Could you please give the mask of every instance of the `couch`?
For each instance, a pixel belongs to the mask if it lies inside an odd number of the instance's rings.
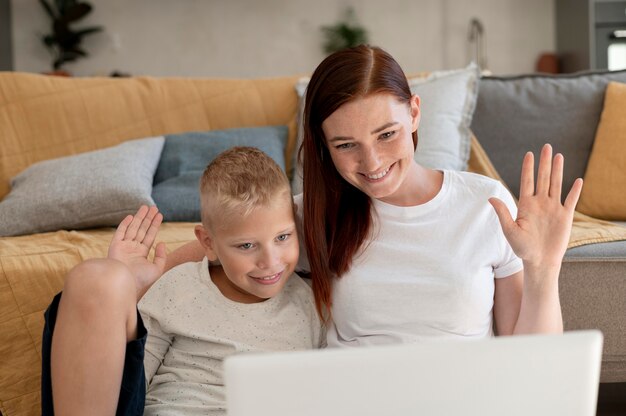
[[[36,162],[102,149],[135,139],[192,131],[218,130],[238,127],[287,126],[288,132],[285,147],[285,168],[292,172],[297,139],[298,97],[294,89],[300,77],[248,80],[164,78],[139,77],[126,79],[86,78],[69,79],[22,73],[0,73],[0,201],[9,194],[11,179]],[[40,354],[43,313],[53,295],[62,288],[66,272],[81,260],[104,256],[113,231],[112,227],[93,227],[79,230],[61,230],[0,238],[0,391],[0,410],[4,416],[39,414]],[[571,246],[564,261],[561,277],[561,297],[566,330],[599,327],[605,334],[605,346],[601,377],[603,382],[626,382],[626,242],[604,242],[626,239],[626,229],[579,215]],[[507,159],[521,160],[520,151],[537,149],[535,139],[525,128],[508,124],[497,118],[506,102],[506,94],[498,94],[515,83],[515,79],[482,79],[480,84],[469,163],[470,170],[495,177],[499,174],[514,192],[518,166]],[[163,224],[159,239],[165,242],[170,251],[194,239],[192,222],[168,222]],[[582,154],[575,155],[585,165],[593,139],[586,136]],[[602,94],[591,105],[598,118],[602,108]],[[576,171],[567,174],[583,176],[585,167]],[[509,153],[501,149],[503,144],[516,150]],[[494,108],[490,103],[497,98],[504,99]],[[587,134],[592,137],[598,119]],[[541,100],[542,91],[537,89],[535,98]],[[626,74],[622,73],[619,79],[626,83]],[[604,81],[610,75],[598,75]]]

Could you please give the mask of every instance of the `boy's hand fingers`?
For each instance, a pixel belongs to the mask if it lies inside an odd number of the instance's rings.
[[[141,243],[143,242],[150,227],[155,217],[158,213],[158,210],[156,206],[150,206],[145,218],[143,220],[137,232],[135,239],[137,242]],[[145,244],[149,247],[151,245]]]
[[[156,236],[158,232],[163,219],[163,215],[161,213],[157,213],[150,224],[142,244],[149,248],[151,247],[155,240]]]
[[[113,241],[122,241],[124,238],[128,227],[132,221],[133,220],[133,216],[131,215],[127,215],[120,223],[117,228],[113,237]]]
[[[162,274],[165,268],[165,266],[167,255],[166,247],[164,243],[160,242],[161,243],[158,243],[155,249],[154,264],[158,267]]]
[[[146,205],[142,205],[138,210],[136,214],[135,214],[131,223],[128,227],[125,235],[124,240],[134,240],[137,234],[137,232],[146,215],[148,211],[148,207]]]

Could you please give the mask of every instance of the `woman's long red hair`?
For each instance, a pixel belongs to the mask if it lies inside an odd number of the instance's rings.
[[[411,93],[406,77],[398,63],[386,52],[379,48],[362,45],[334,53],[323,60],[314,72],[308,85],[305,103],[303,143],[299,154],[303,164],[303,211],[304,237],[312,276],[313,288],[317,310],[324,322],[331,318],[332,294],[332,281],[348,271],[355,256],[369,234],[372,222],[370,197],[345,181],[336,170],[328,150],[322,128],[323,121],[345,103],[376,93],[388,93],[409,104]],[[413,133],[414,147],[417,142],[417,134]]]

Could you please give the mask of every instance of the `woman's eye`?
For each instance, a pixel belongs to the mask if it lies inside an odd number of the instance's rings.
[[[283,234],[279,236],[278,235],[277,240],[281,242],[285,241],[289,238],[290,234]]]
[[[340,144],[334,147],[337,149],[342,150],[343,150],[351,148],[354,145],[351,143],[342,143],[344,144]]]
[[[237,247],[243,250],[248,250],[252,248],[253,246],[253,244],[251,243],[243,243],[245,244],[241,244]]]
[[[390,131],[388,132],[382,133],[380,137],[383,139],[387,139],[391,137],[395,134],[395,131]]]

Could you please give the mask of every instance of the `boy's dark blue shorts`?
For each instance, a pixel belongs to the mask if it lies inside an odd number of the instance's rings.
[[[143,415],[145,402],[145,374],[143,362],[147,332],[139,312],[137,310],[137,330],[138,338],[127,343],[122,382],[116,415]],[[52,336],[54,330],[58,308],[62,293],[58,293],[55,297],[45,313],[45,321],[42,344],[42,367],[41,390],[42,416],[48,416],[54,415],[52,395],[50,360]]]

